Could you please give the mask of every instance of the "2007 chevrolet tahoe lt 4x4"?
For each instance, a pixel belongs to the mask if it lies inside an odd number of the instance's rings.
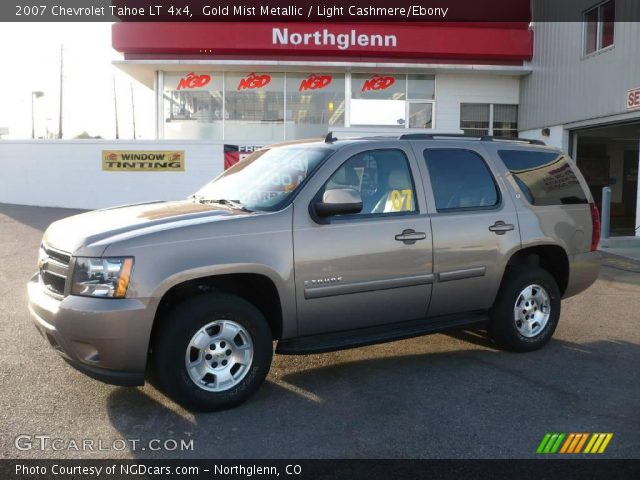
[[[583,291],[596,280],[600,265],[598,212],[588,188],[574,162],[564,154],[539,142],[422,134],[338,140],[329,135],[325,139],[262,149],[229,169],[187,200],[138,204],[84,213],[53,223],[44,234],[37,273],[28,283],[30,312],[39,330],[67,362],[94,378],[119,385],[142,385],[147,372],[158,386],[189,409],[212,410],[238,405],[258,389],[270,369],[274,339],[280,354],[323,352],[416,336],[458,327],[485,326],[497,344],[513,351],[532,351],[547,344],[558,324],[562,299]]]

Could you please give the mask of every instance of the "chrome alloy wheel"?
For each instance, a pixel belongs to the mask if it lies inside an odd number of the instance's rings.
[[[196,332],[187,346],[185,358],[186,369],[190,378],[199,388],[211,392],[220,392],[228,390],[239,384],[249,371],[253,358],[253,343],[249,332],[239,324],[230,320],[216,320],[206,325]]]
[[[514,318],[517,329],[520,334],[525,337],[530,338],[537,336],[546,326],[550,317],[551,310],[549,293],[541,286],[536,284],[532,284],[524,288],[518,296],[514,306]]]

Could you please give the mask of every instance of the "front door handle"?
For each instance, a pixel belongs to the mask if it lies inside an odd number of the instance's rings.
[[[488,227],[489,230],[497,234],[498,235],[504,235],[507,231],[511,231],[515,228],[513,224],[506,224],[505,222],[501,221],[496,221],[493,225]]]
[[[422,232],[417,232],[412,229],[406,229],[400,234],[395,235],[395,241],[401,241],[406,244],[414,244],[418,240],[422,240],[426,239],[426,233]]]

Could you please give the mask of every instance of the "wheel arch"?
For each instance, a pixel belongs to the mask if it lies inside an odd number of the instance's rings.
[[[533,265],[548,271],[554,278],[563,297],[569,284],[569,258],[566,251],[563,247],[556,244],[543,244],[541,245],[528,246],[517,251],[512,255],[507,263],[506,268],[518,265]]]
[[[273,279],[262,273],[234,272],[236,273],[221,273],[192,278],[177,283],[166,289],[159,300],[154,317],[149,340],[149,348],[153,344],[155,336],[161,329],[162,319],[168,311],[181,302],[195,296],[213,292],[219,292],[235,295],[249,302],[259,309],[266,319],[274,339],[282,338],[284,318],[280,293]]]

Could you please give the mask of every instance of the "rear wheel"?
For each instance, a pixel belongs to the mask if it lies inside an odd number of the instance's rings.
[[[489,332],[496,343],[502,347],[513,351],[524,352],[538,349],[545,345],[551,338],[557,326],[561,310],[560,292],[556,282],[552,275],[547,271],[537,267],[527,266],[514,266],[508,268],[502,283],[500,291],[492,309],[489,327]]]
[[[169,395],[187,408],[203,411],[211,411],[233,407],[244,401],[260,387],[269,370],[272,357],[272,336],[266,320],[258,309],[240,297],[224,294],[208,294],[191,298],[176,306],[164,319],[155,340],[152,352],[153,376],[159,387]]]

